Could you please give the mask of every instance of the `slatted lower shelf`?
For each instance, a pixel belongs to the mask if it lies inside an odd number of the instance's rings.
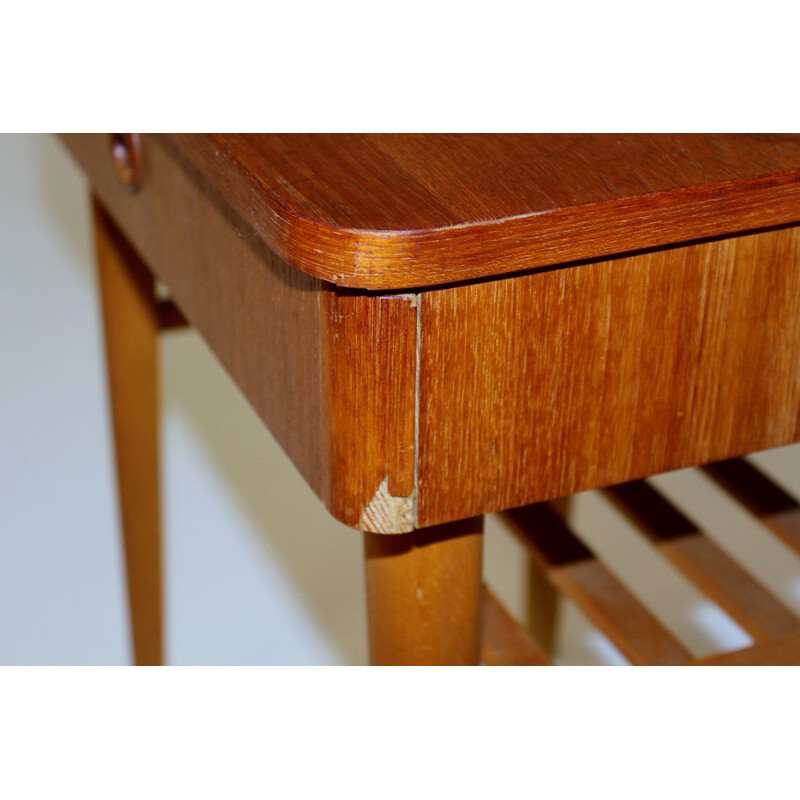
[[[640,534],[703,593],[749,633],[755,644],[742,650],[698,659],[597,557],[568,526],[558,504],[542,503],[503,513],[505,523],[527,548],[536,571],[560,594],[570,598],[633,665],[697,665],[800,665],[800,618],[696,526],[646,481],[638,481],[606,489],[604,494],[635,525]],[[800,504],[749,463],[738,459],[706,466],[703,470],[782,542],[800,554]],[[514,619],[487,586],[484,608],[483,662],[490,665],[547,665],[553,660],[525,626]]]

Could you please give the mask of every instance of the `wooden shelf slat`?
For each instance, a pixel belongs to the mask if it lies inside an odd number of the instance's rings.
[[[492,666],[539,666],[552,665],[552,661],[524,626],[512,616],[488,587],[484,587],[483,618],[483,631],[481,649],[481,656],[484,664]]]
[[[713,541],[702,533],[692,521],[684,515],[655,489],[643,481],[635,481],[606,489],[605,494],[624,515],[679,569],[705,594],[722,608],[756,640],[763,640],[772,636],[800,629],[800,620]]]
[[[680,664],[691,660],[692,656],[684,647],[617,579],[572,532],[559,515],[546,502],[504,512],[502,516],[527,547],[553,585],[573,599],[595,625],[601,629],[630,662],[637,665],[656,664]]]
[[[797,501],[756,468],[744,459],[733,459],[706,465],[702,470],[761,521],[768,529],[795,552],[800,553],[800,506]]]
[[[720,654],[692,662],[692,664],[702,666],[800,666],[800,631],[778,636],[744,649],[733,652]]]

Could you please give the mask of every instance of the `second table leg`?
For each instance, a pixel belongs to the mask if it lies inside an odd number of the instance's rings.
[[[470,665],[479,663],[482,593],[482,546],[483,518],[478,517],[403,534],[383,534],[365,533],[365,546],[370,662],[375,665]]]
[[[152,275],[98,203],[93,201],[96,254],[103,313],[107,367],[113,425],[120,514],[123,534],[129,605],[135,662],[138,666],[162,664],[162,609],[160,531],[157,356],[158,322]]]

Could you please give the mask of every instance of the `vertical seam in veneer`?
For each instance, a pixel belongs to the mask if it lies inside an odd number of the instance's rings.
[[[416,314],[415,371],[415,395],[414,418],[414,454],[413,477],[413,503],[414,529],[418,528],[419,512],[419,450],[420,428],[420,394],[421,346],[421,333],[422,329],[421,322],[422,293],[415,293]]]

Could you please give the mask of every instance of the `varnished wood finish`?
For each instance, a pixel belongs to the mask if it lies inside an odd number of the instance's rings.
[[[523,506],[507,515],[552,585],[572,597],[633,663],[678,663],[692,660],[687,651],[574,536],[544,500],[796,441],[800,436],[800,233],[800,203],[800,136],[614,137],[567,136],[431,137],[143,136],[135,194],[117,178],[104,134],[63,137],[86,172],[104,210],[96,209],[101,277],[107,315],[110,366],[125,526],[150,531],[126,543],[133,572],[132,594],[153,596],[159,565],[145,554],[157,546],[155,443],[155,333],[185,320],[195,326],[330,511],[348,525],[397,537],[365,535],[371,657],[374,663],[478,663],[481,619],[481,513]],[[658,544],[734,610],[769,645],[787,620],[732,562],[694,533]],[[771,504],[746,484],[738,495],[793,547],[800,541],[797,505]],[[134,620],[138,663],[160,660],[143,615]],[[176,306],[156,308],[144,263],[164,282]],[[520,632],[491,605],[487,625],[509,642]],[[122,355],[138,335],[137,378]]]
[[[800,427],[800,228],[790,228],[513,278],[425,292],[420,295],[419,525],[426,525],[551,498],[797,441]]]
[[[761,642],[751,647],[734,652],[715,655],[692,663],[701,666],[800,666],[800,633],[795,632],[776,637],[766,642]]]
[[[349,525],[403,531],[551,498],[794,441],[799,437],[800,373],[793,367],[800,357],[798,228],[789,228],[505,279],[403,295],[374,295],[337,289],[302,274],[271,253],[243,218],[222,210],[213,190],[156,139],[148,137],[142,188],[133,198],[124,191],[111,166],[104,137],[66,137],[111,212],[167,286],[179,307],[205,338],[308,481],[335,516]]]
[[[605,493],[623,513],[659,548],[660,552],[674,564],[705,594],[722,608],[757,640],[800,629],[800,619],[784,606],[688,519],[652,487],[641,480],[608,489]]]
[[[415,435],[417,304],[415,295],[367,296],[333,292],[324,294],[323,313],[325,376],[323,386],[329,454],[328,505],[341,520],[361,529],[381,533],[411,532],[416,525],[415,490]]]
[[[481,661],[488,666],[551,666],[552,662],[543,648],[520,623],[515,620],[489,588],[485,587],[482,624]]]
[[[795,499],[774,483],[750,463],[742,459],[735,459],[708,465],[703,470],[754,515],[790,548],[800,554],[800,506]]]
[[[348,135],[173,134],[162,137],[171,150],[214,188],[220,197],[246,220],[265,243],[295,267],[331,283],[375,290],[399,289],[469,280],[800,220],[800,135],[589,135],[585,134],[439,135]]]
[[[288,266],[265,247],[241,218],[224,214],[158,143],[146,136],[143,180],[135,196],[128,193],[113,171],[105,136],[77,135],[63,138],[88,173],[102,202],[170,292],[179,309],[204,338],[303,475],[336,518],[354,527],[391,533],[413,530],[416,518],[414,485],[417,305],[415,295],[372,295],[335,289]]]
[[[478,663],[483,593],[482,578],[482,518],[476,518],[396,536],[364,534],[370,653],[370,662],[375,665],[473,665]]]
[[[157,339],[159,327],[152,276],[100,206],[94,201],[93,210],[96,254],[103,313],[107,370],[113,426],[120,515],[123,536],[129,607],[135,661],[136,665],[158,665],[162,663],[162,604],[159,488],[158,383]]]
[[[570,530],[556,511],[544,503],[504,512],[503,517],[540,564],[541,569],[557,589],[573,599],[591,621],[595,623],[633,664],[680,664],[690,660],[691,654],[661,624],[614,576]]]

